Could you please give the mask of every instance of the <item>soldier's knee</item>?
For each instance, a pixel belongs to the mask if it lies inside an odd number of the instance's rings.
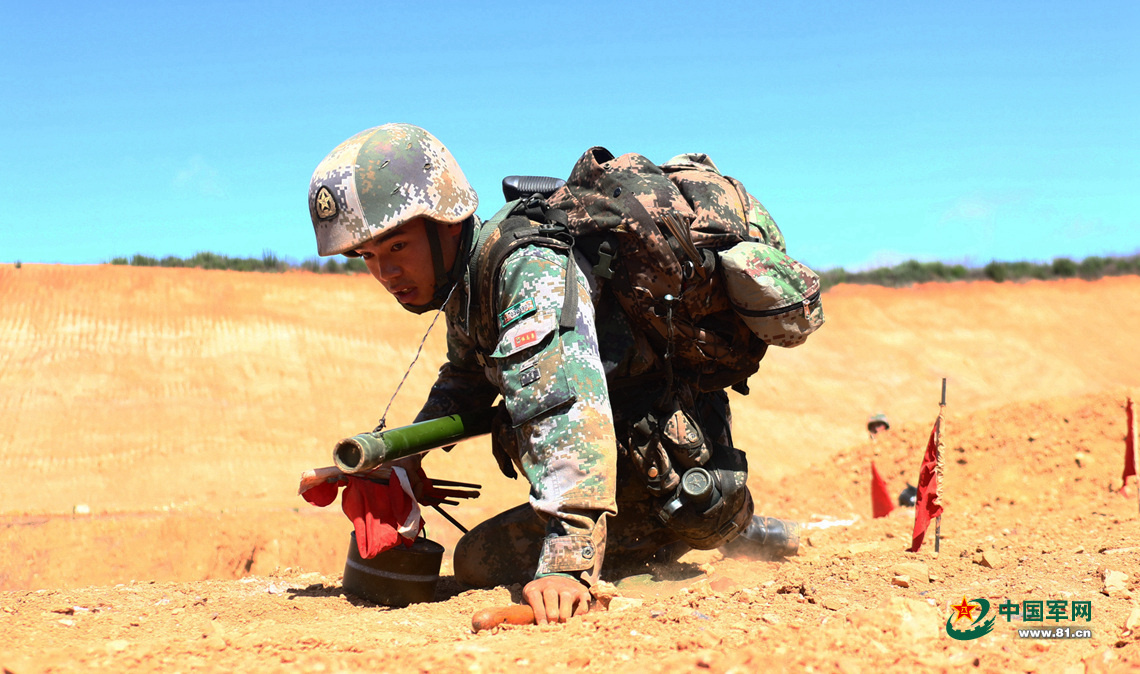
[[[457,542],[453,556],[453,565],[455,580],[468,587],[479,588],[492,587],[485,565],[475,552],[471,536],[465,535]]]

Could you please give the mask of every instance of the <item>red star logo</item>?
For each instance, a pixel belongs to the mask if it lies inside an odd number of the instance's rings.
[[[958,613],[954,619],[955,622],[963,617],[972,620],[972,612],[979,607],[975,606],[977,605],[969,604],[964,596],[963,597],[961,605],[951,605],[951,608],[955,610]]]

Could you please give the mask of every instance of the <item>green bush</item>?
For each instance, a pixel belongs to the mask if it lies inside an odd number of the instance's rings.
[[[187,261],[187,266],[205,269],[225,269],[223,257],[211,252],[200,251]]]
[[[992,261],[984,267],[983,271],[986,277],[991,280],[998,283],[1006,281],[1009,276],[1008,270],[1005,264],[996,261]]]
[[[1077,263],[1067,258],[1055,258],[1052,264],[1052,272],[1054,276],[1065,278],[1073,277],[1077,275],[1079,268]]]
[[[270,271],[279,271],[283,266],[282,261],[272,251],[265,249],[263,251],[261,260],[265,270]]]

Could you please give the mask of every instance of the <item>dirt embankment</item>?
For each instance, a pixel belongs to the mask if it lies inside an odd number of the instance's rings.
[[[445,573],[436,603],[391,610],[340,595],[349,524],[335,507],[314,509],[295,495],[299,471],[330,463],[335,440],[374,426],[430,320],[395,309],[371,279],[297,273],[277,275],[190,270],[25,265],[0,269],[0,470],[0,664],[12,672],[61,671],[482,671],[541,668],[748,671],[763,668],[840,670],[1115,670],[1140,665],[1140,522],[1135,501],[1119,495],[1125,396],[1140,389],[1140,312],[1119,309],[1140,306],[1140,278],[1017,284],[971,283],[898,290],[842,286],[824,296],[828,325],[800,349],[771,351],[748,396],[733,399],[738,443],[748,450],[759,511],[808,522],[855,521],[811,530],[799,556],[783,564],[722,559],[718,552],[692,553],[655,583],[625,581],[616,609],[565,625],[470,635],[469,618],[478,607],[509,601],[518,588],[464,593]],[[869,465],[873,459],[894,493],[913,480],[938,403],[940,378],[948,377],[946,512],[940,552],[907,553],[912,511],[870,520]],[[1000,601],[1091,602],[1091,620],[1043,622],[1092,629],[1092,639],[1023,639],[1003,618],[985,638],[956,642],[944,629],[952,605],[977,597]],[[525,486],[500,477],[481,440],[428,458],[428,474],[483,483],[484,497],[454,512],[467,525],[525,499]],[[443,353],[441,329],[433,335],[388,418],[391,426],[410,421]],[[862,428],[868,414],[888,412],[893,430],[872,443]],[[450,547],[458,537],[454,529],[429,512],[429,535]]]

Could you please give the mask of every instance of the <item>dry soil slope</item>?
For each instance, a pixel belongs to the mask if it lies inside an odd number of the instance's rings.
[[[307,516],[334,521],[338,513],[293,513],[297,473],[306,468],[330,463],[334,440],[373,427],[432,318],[404,313],[370,278],[103,266],[27,265],[0,268],[0,471],[8,478],[0,497],[0,516],[37,528],[58,527],[47,538],[71,536],[67,518],[76,504],[88,505],[110,538],[131,512],[204,518],[204,530],[238,539],[234,552],[196,563],[194,573],[217,577],[251,568],[251,553],[279,543],[256,533],[257,525],[288,528]],[[772,349],[748,396],[734,398],[738,444],[749,450],[754,475],[771,480],[790,475],[865,439],[863,424],[869,412],[886,411],[897,424],[928,423],[937,408],[940,378],[949,377],[949,404],[960,413],[1028,400],[1128,389],[1140,381],[1140,353],[1134,347],[1140,311],[1140,278],[1093,281],[931,285],[899,290],[843,285],[824,296],[828,324],[804,346],[791,350]],[[429,473],[483,482],[486,496],[460,513],[469,523],[524,498],[525,486],[501,479],[479,440],[446,455],[432,455]],[[443,354],[443,330],[436,329],[388,418],[392,425],[410,422]],[[183,524],[142,526],[139,537],[166,535],[187,538]],[[225,512],[247,523],[226,534]],[[24,553],[40,539],[24,537],[13,550]],[[326,560],[342,555],[338,543],[324,553]],[[445,543],[454,535],[438,525]]]

